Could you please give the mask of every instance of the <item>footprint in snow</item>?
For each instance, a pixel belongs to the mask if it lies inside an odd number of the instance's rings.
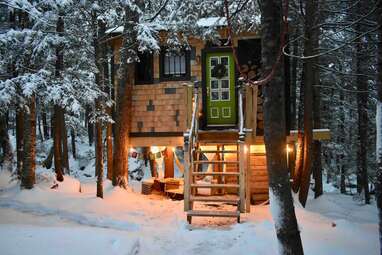
[[[140,243],[139,239],[137,239],[132,246],[131,250],[125,255],[138,255],[140,250]]]

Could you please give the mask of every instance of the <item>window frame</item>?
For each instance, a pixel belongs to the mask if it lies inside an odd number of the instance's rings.
[[[167,74],[164,73],[165,67],[165,55],[168,48],[164,47],[162,47],[160,52],[159,71],[160,77],[160,81],[189,81],[191,78],[191,50],[188,50],[184,48],[181,50],[184,52],[185,56],[185,74],[181,75],[177,75]]]
[[[154,83],[154,54],[150,52],[139,52],[139,57],[144,56],[149,57],[150,59],[148,65],[150,65],[151,73],[151,75],[150,79],[144,80],[142,80],[138,79],[137,66],[141,65],[142,61],[138,62],[135,63],[135,72],[134,70],[135,85],[139,85],[152,84]],[[147,60],[146,63],[147,65]]]

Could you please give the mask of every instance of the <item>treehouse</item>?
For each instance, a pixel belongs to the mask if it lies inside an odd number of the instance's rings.
[[[173,148],[178,147],[184,148],[184,180],[179,190],[184,196],[184,206],[189,223],[192,217],[203,216],[233,217],[240,221],[240,213],[249,212],[251,203],[260,203],[268,199],[268,181],[263,133],[264,129],[262,105],[263,99],[261,89],[240,84],[232,47],[236,49],[238,61],[247,78],[257,80],[261,66],[261,41],[257,33],[243,33],[235,35],[232,46],[227,41],[228,33],[224,25],[219,28],[220,43],[205,41],[196,37],[188,38],[189,46],[173,52],[164,42],[159,53],[140,52],[140,62],[136,63],[135,82],[132,93],[132,102],[130,140],[130,147],[166,147],[164,179],[174,177],[174,159]],[[198,204],[207,203],[222,203],[234,205],[234,211],[199,210]],[[111,43],[114,54],[114,66],[119,67],[119,51],[122,41],[118,36]],[[166,37],[164,32],[161,37],[165,43]],[[289,103],[287,96],[286,101],[287,112]],[[288,82],[284,88],[289,91]],[[115,34],[122,31],[114,30]]]

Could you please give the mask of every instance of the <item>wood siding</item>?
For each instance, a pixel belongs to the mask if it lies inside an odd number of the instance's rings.
[[[257,204],[262,202],[268,199],[269,197],[268,176],[266,162],[266,158],[265,154],[259,154],[251,153],[250,158],[250,162],[251,176],[249,182],[250,184],[251,202]]]
[[[179,82],[167,82],[153,85],[138,85],[134,87],[132,99],[132,133],[145,132],[184,132],[187,128],[187,99],[188,97],[187,88],[177,83]]]
[[[266,162],[266,157],[264,153],[250,153],[250,160],[249,165],[251,173],[249,181],[251,204],[257,204],[265,201],[269,198],[268,181],[268,176]],[[231,164],[226,166],[226,172],[238,172],[238,166]],[[237,156],[234,154],[225,154],[226,160],[230,160],[233,161],[237,160]],[[226,183],[237,183],[236,177],[225,177]],[[228,193],[235,193],[235,189],[227,189]]]

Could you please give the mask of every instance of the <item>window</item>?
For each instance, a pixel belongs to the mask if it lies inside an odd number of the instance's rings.
[[[210,101],[230,101],[230,85],[229,62],[229,58],[226,56],[219,57],[211,57],[210,60]]]
[[[136,63],[135,68],[135,83],[139,85],[140,84],[149,84],[153,83],[153,54],[148,52],[138,53],[139,60],[140,61]]]
[[[190,80],[190,51],[184,50],[177,51],[173,51],[166,49],[162,49],[160,60],[161,58],[160,67],[161,80]]]

